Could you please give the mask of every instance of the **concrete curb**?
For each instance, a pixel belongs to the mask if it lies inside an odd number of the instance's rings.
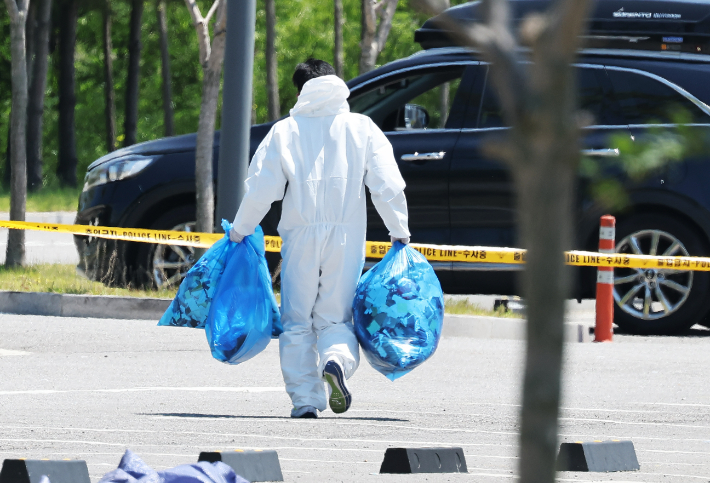
[[[442,337],[464,337],[482,339],[526,340],[526,319],[477,316],[455,315],[445,314],[443,332]],[[588,325],[578,323],[565,323],[565,342],[591,342],[591,338]]]
[[[171,303],[171,299],[62,294],[33,292],[0,292],[0,313],[68,317],[149,320],[158,321]],[[458,337],[482,339],[526,340],[526,323],[525,319],[458,315],[445,314],[442,337]],[[591,342],[588,325],[575,323],[565,323],[565,340],[569,342]]]
[[[70,317],[101,318],[122,319],[159,320],[172,301],[169,299],[84,295],[29,292],[0,292],[0,313]]]

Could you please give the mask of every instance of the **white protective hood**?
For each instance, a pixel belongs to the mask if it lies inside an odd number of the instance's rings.
[[[328,116],[349,112],[349,106],[347,102],[350,92],[346,84],[338,77],[334,75],[328,75],[309,80],[305,83],[296,103],[294,107],[290,111],[291,116],[319,117]]]

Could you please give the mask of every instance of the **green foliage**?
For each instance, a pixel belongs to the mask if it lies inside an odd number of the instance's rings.
[[[76,132],[78,163],[77,179],[82,180],[87,165],[106,153],[102,20],[101,1],[82,0],[77,29],[76,62]],[[276,0],[277,28],[277,51],[281,113],[286,115],[296,100],[296,91],[291,82],[294,66],[311,56],[333,62],[333,2],[313,0]],[[201,71],[196,33],[186,6],[183,0],[167,0],[169,41],[176,134],[196,132],[201,100]],[[160,52],[156,5],[155,0],[146,2],[143,17],[138,137],[139,142],[163,137],[163,123]],[[44,132],[44,187],[55,187],[58,149],[58,83],[58,52],[56,48],[57,18],[55,11],[45,105]],[[113,0],[111,4],[114,80],[119,148],[123,139],[124,102],[128,54],[130,2],[123,0]],[[408,0],[400,0],[386,45],[378,60],[379,65],[410,55],[420,49],[413,41],[413,33],[427,18],[411,9]],[[9,17],[3,7],[0,11],[0,157],[4,170],[11,99]],[[265,62],[265,1],[257,0],[257,11],[254,80],[254,98],[255,122],[268,122]],[[344,0],[344,52],[346,81],[358,75],[361,27],[361,0]],[[199,0],[198,4],[205,15],[212,2],[208,0]],[[463,0],[454,0],[452,4],[460,4]],[[218,111],[217,127],[221,116]]]

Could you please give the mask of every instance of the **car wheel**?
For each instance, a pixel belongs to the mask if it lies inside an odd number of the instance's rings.
[[[159,288],[163,288],[178,285],[195,262],[195,248],[173,245],[163,245],[143,243],[137,252],[136,279],[140,284]],[[157,219],[150,227],[151,229],[162,230],[184,231],[189,232],[195,230],[195,206],[182,206],[167,212]]]
[[[667,335],[682,331],[701,321],[710,309],[710,299],[706,296],[710,287],[710,273],[676,269],[660,269],[654,268],[640,269],[616,268],[614,272],[614,296],[616,303],[613,321],[623,330],[634,334]],[[698,233],[681,220],[666,215],[642,214],[621,221],[617,227],[616,251],[620,253],[665,256],[703,256],[706,252],[706,242]]]

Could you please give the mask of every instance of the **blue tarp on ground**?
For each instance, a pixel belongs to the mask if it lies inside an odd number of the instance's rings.
[[[236,474],[232,468],[221,462],[210,463],[204,462],[182,465],[163,471],[155,471],[130,450],[126,450],[117,469],[110,472],[103,476],[99,483],[250,483]]]

